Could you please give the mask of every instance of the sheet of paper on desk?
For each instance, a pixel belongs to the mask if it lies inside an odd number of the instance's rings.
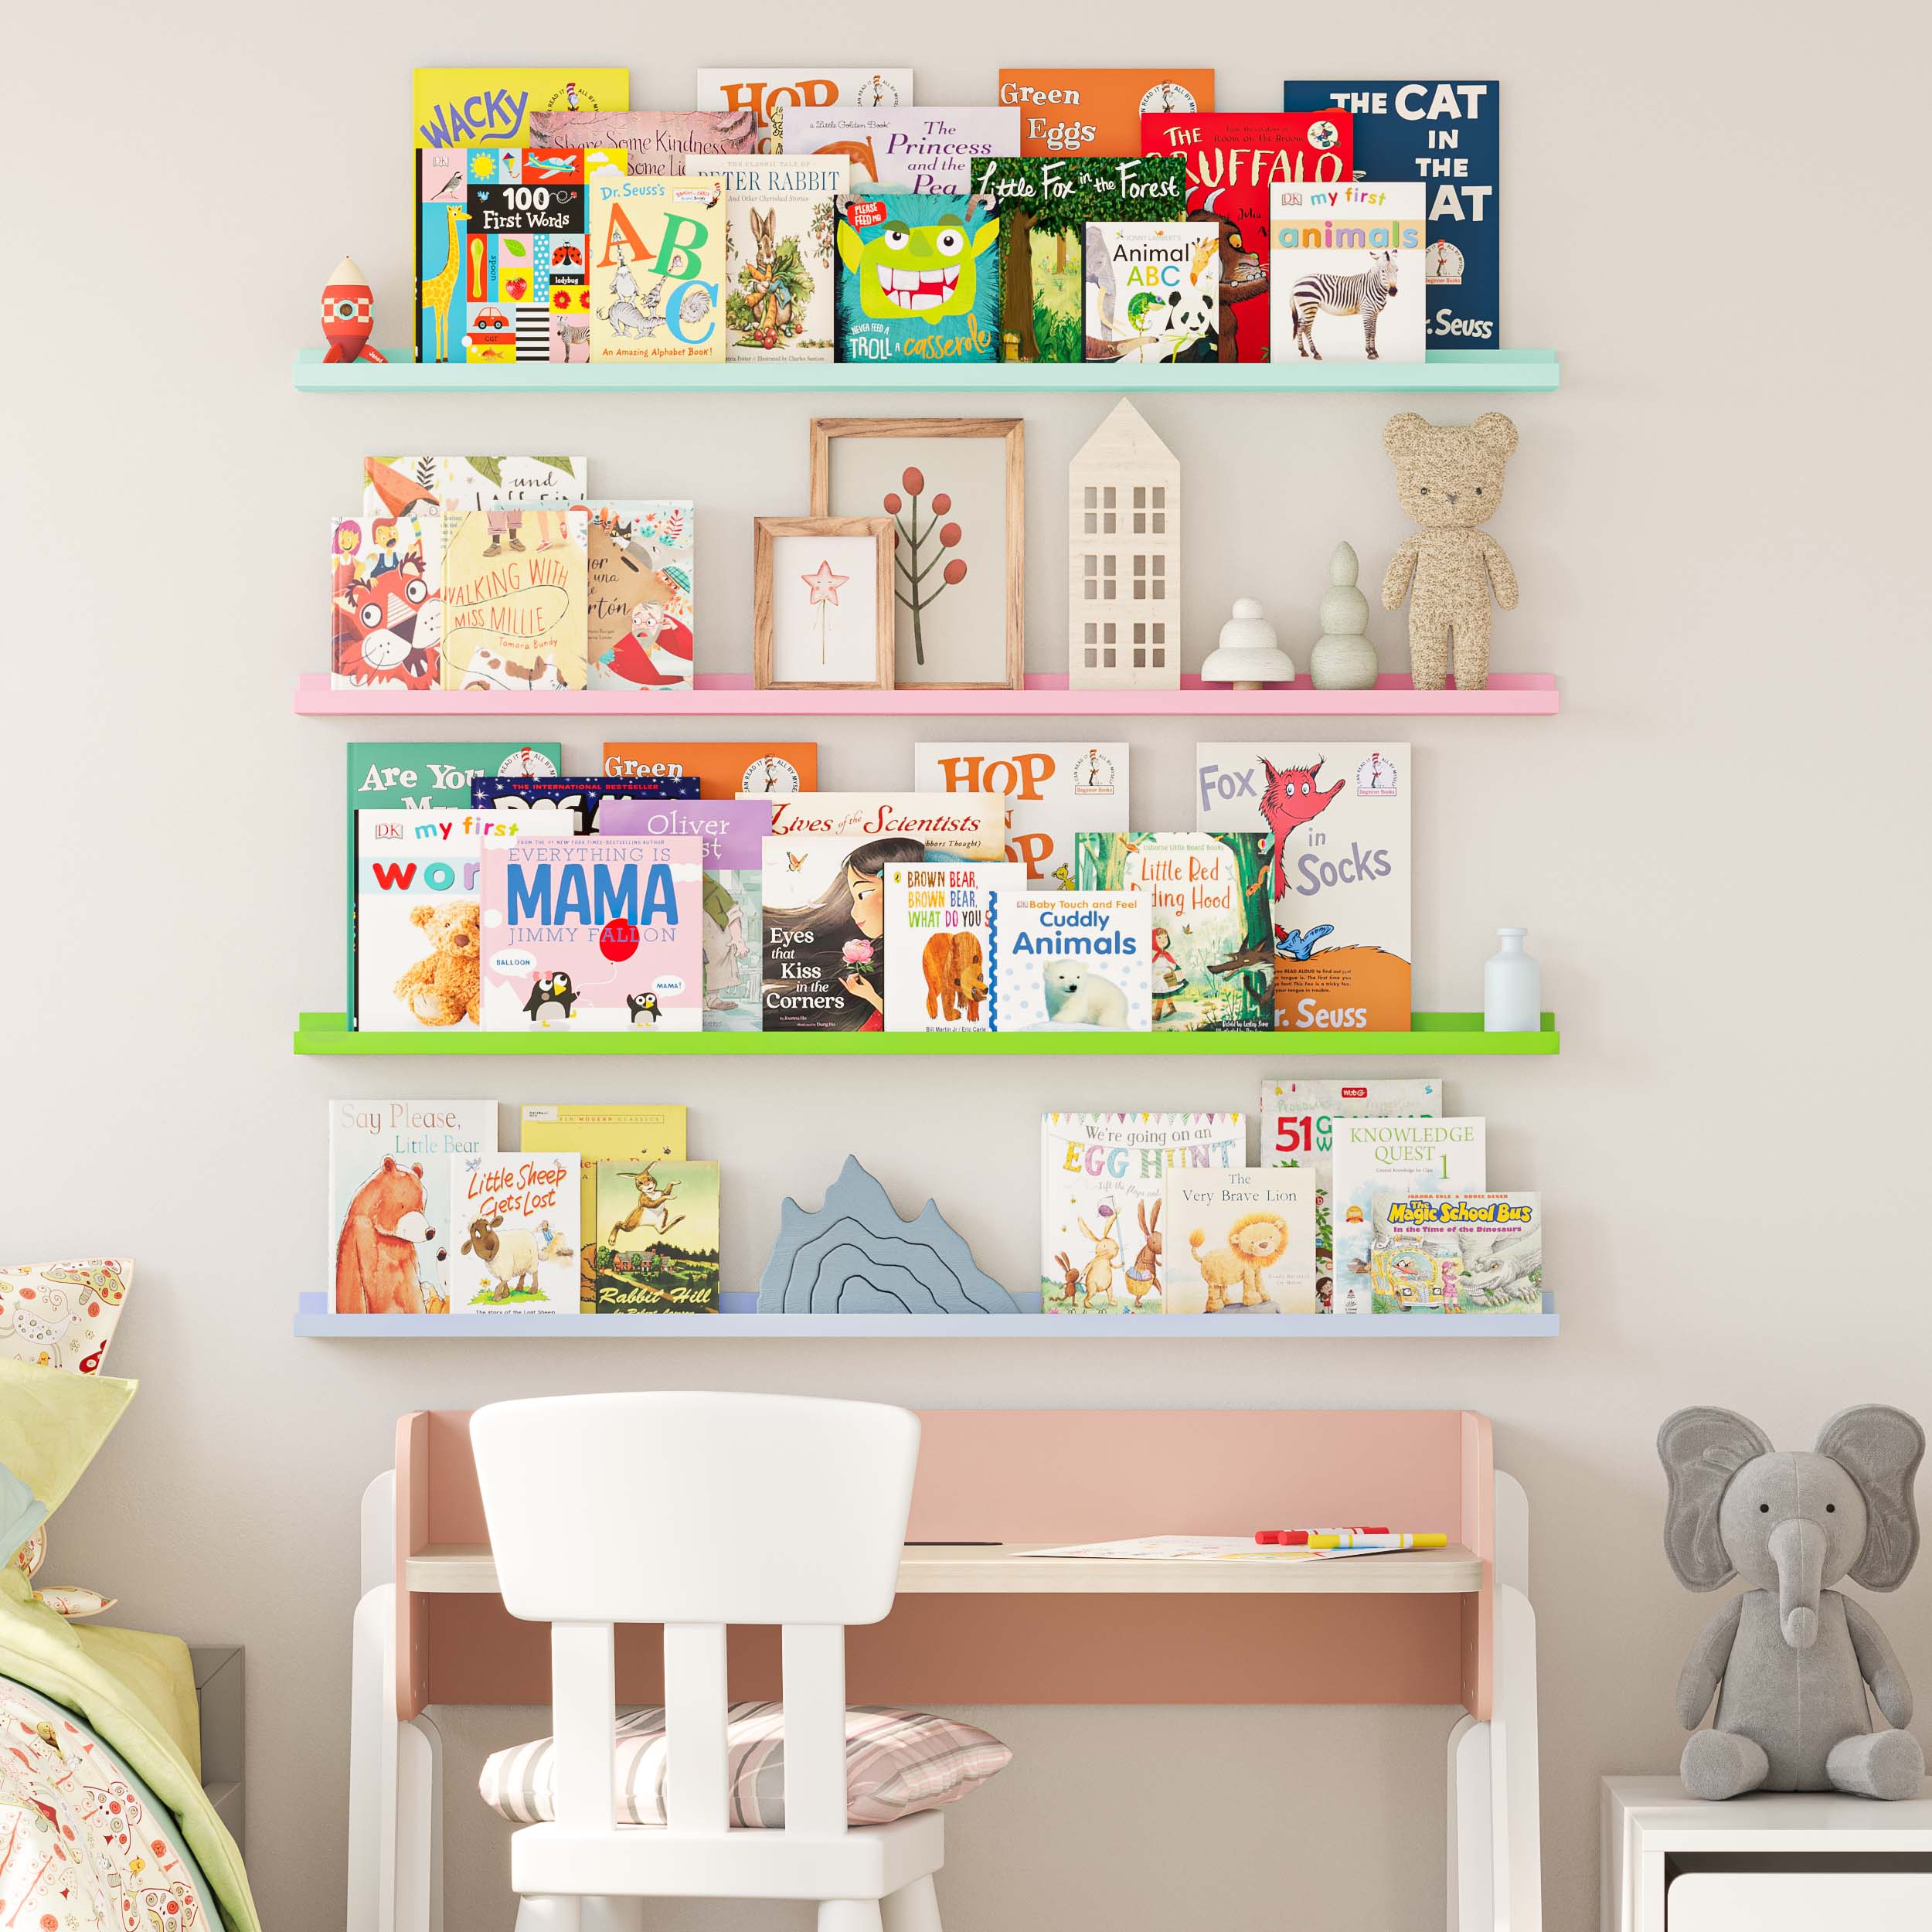
[[[1250,1536],[1167,1535],[1029,1550],[1022,1553],[1034,1557],[1132,1560],[1250,1561],[1274,1563],[1316,1561],[1381,1553],[1371,1549],[1312,1549],[1301,1546],[1257,1546]]]

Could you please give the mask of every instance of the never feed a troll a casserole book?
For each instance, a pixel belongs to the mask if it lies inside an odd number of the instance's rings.
[[[998,218],[988,198],[964,195],[886,192],[851,199],[841,214],[837,230],[836,314],[839,361],[988,362],[998,359],[999,345]]]

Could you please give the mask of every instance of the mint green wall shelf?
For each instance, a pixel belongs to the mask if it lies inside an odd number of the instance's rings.
[[[1536,1033],[1485,1033],[1480,1012],[1415,1013],[1411,1032],[1309,1032],[1009,1033],[692,1033],[437,1031],[386,1032],[351,1031],[341,1013],[301,1014],[293,1043],[297,1055],[462,1057],[535,1056],[549,1058],[597,1056],[712,1058],[748,1056],[1142,1057],[1273,1059],[1317,1056],[1555,1056],[1561,1047],[1554,1014],[1545,1013]]]

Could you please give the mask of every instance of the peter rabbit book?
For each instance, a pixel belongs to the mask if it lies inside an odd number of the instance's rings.
[[[557,510],[583,500],[589,493],[587,460],[583,457],[391,455],[364,458],[362,515],[370,518],[437,512],[444,519],[443,535],[446,551],[453,533],[452,521],[460,512],[493,509],[510,513],[540,509]],[[532,533],[523,532],[520,520],[505,516],[498,526],[527,543]],[[555,536],[554,526],[546,522],[536,541]]]
[[[606,777],[690,777],[698,780],[701,798],[723,800],[816,790],[817,784],[816,743],[794,741],[704,742],[605,741],[601,767]]]
[[[1499,348],[1499,85],[1498,82],[1289,80],[1284,83],[1283,107],[1291,111],[1344,111],[1352,114],[1355,172],[1369,179],[1421,184],[1427,192],[1425,278],[1428,343],[1438,348]]]
[[[884,1030],[886,962],[882,944],[885,923],[885,872],[890,865],[920,862],[928,857],[924,842],[916,837],[820,832],[770,836],[764,841],[762,885],[764,928],[762,1031]]]
[[[1212,362],[1219,359],[1221,263],[1215,226],[1209,222],[1090,223],[1086,231],[1083,258],[1085,359],[1090,362]]]
[[[1077,883],[1081,891],[1131,891],[1145,895],[1150,907],[1152,1024],[1155,1030],[1269,1030],[1274,1026],[1274,947],[1270,927],[1266,839],[1256,833],[1081,833],[1077,837]]]
[[[1170,1314],[1315,1314],[1324,1311],[1318,1298],[1315,1247],[1315,1190],[1311,1175],[1281,1168],[1239,1167],[1223,1171],[1170,1170],[1165,1179],[1164,1241],[1170,1243],[1163,1311]]]
[[[883,191],[849,197],[841,212],[835,237],[840,267],[836,279],[837,359],[842,362],[986,362],[998,359],[999,302],[997,213],[985,199],[964,194],[923,194]]]
[[[919,743],[913,748],[914,784],[921,792],[981,795],[1003,799],[1007,809],[1006,855],[1025,868],[1028,886],[1046,891],[1073,886],[1074,839],[1080,832],[1124,831],[1130,823],[1129,747],[1124,740],[1094,743],[1014,740]]]
[[[755,117],[745,110],[707,112],[634,110],[627,111],[540,112],[532,116],[531,141],[534,147],[612,150],[621,155],[624,169],[631,177],[661,177],[711,172],[700,164],[708,158],[736,156],[754,151],[758,135]]]
[[[594,1312],[600,1315],[717,1312],[720,1282],[719,1165],[715,1162],[649,1157],[607,1158],[597,1163],[595,1217],[586,1243],[593,1253]]]
[[[937,849],[937,855],[995,860],[1005,857],[1005,811],[1002,800],[979,796],[940,801],[917,794],[857,792],[804,792],[774,798],[772,835],[781,838],[809,835],[910,838]]]
[[[825,108],[845,104],[873,107],[910,105],[913,99],[913,75],[909,68],[749,68],[733,66],[698,70],[695,102],[699,108],[751,112],[757,123],[757,148],[764,154],[782,152],[786,118],[794,110]]]
[[[702,853],[699,839],[588,835],[561,839],[528,836],[485,849],[481,896],[483,1026],[491,1031],[696,1031],[701,1029]]]
[[[991,1031],[995,947],[1000,905],[1009,903],[1025,890],[1024,869],[1015,863],[955,862],[949,864],[893,864],[885,873],[886,1027],[889,1032]]]
[[[0,1356],[84,1375],[98,1374],[133,1282],[135,1262],[128,1257],[90,1257],[0,1267]]]
[[[1278,359],[1422,362],[1425,355],[1425,315],[1420,297],[1424,258],[1423,187],[1417,183],[1355,181],[1330,184],[1276,183],[1272,192],[1269,230],[1272,338]]]
[[[333,688],[432,690],[440,682],[443,543],[439,514],[332,519],[330,551],[331,683]]]
[[[580,506],[465,510],[445,517],[441,683],[450,690],[517,692],[583,689],[587,682],[587,515]]]
[[[412,121],[416,147],[466,148],[488,145],[533,145],[529,130],[531,115],[547,110],[594,111],[628,107],[629,70],[621,67],[529,67],[490,65],[476,67],[417,68],[412,70]]]
[[[1245,1117],[1239,1113],[1047,1113],[1042,1116],[1041,1284],[1043,1309],[1049,1314],[1161,1313],[1168,1275],[1161,1215],[1169,1171],[1205,1175],[1242,1168],[1246,1158]]]
[[[697,781],[689,777],[570,778],[480,776],[471,781],[471,801],[478,809],[519,808],[548,836],[583,835],[604,830],[601,811],[607,799],[691,800],[698,797]]]
[[[1332,1123],[1333,1187],[1330,1203],[1334,1254],[1333,1311],[1338,1314],[1370,1312],[1371,1246],[1378,1232],[1386,1232],[1386,1204],[1397,1191],[1480,1192],[1485,1188],[1485,1121],[1474,1117],[1336,1117]]]
[[[1467,1315],[1541,1312],[1543,1281],[1540,1197],[1537,1193],[1451,1193],[1399,1189],[1379,1200],[1380,1211],[1369,1257],[1373,1312],[1405,1314],[1417,1310]]]
[[[1069,69],[1026,67],[999,70],[997,100],[1022,113],[1019,153],[1026,156],[1132,156],[1141,151],[1141,117],[1145,113],[1189,114],[1211,112],[1215,104],[1215,77],[1213,69]]]
[[[332,1100],[328,1103],[329,1185],[328,1270],[335,1286],[334,1307],[337,1314],[446,1313],[448,1310],[452,1224],[449,1179],[451,1156],[492,1154],[498,1145],[497,1107],[494,1100]]]
[[[726,190],[716,178],[672,175],[620,179],[600,175],[586,182],[590,234],[590,355],[591,362],[723,362],[725,354]]]
[[[1410,1024],[1410,760],[1406,743],[1206,743],[1197,745],[1196,790],[1199,829],[1267,832],[1274,842],[1271,874],[1277,1028],[1295,1031],[1409,1030]]]
[[[1026,893],[1002,904],[995,939],[991,1030],[998,1032],[1066,1030],[1145,1032],[1151,1024],[1151,907],[1144,894],[1131,892]]]
[[[825,109],[794,109],[788,114],[783,141],[785,156],[838,156],[849,162],[853,182],[862,189],[886,187],[915,193],[970,193],[972,165],[980,158],[1014,152],[1018,147],[1018,110],[997,107],[930,107],[845,106]]]
[[[1083,260],[1086,230],[1089,223],[1179,223],[1185,219],[1185,168],[1180,158],[1101,152],[1081,156],[1003,155],[974,163],[972,192],[992,196],[1001,216],[1002,352],[1003,360],[1078,362],[1084,359]]]
[[[835,348],[834,240],[838,205],[848,192],[850,163],[842,155],[749,155],[707,165],[702,171],[724,182],[726,189],[726,360],[769,362],[833,360]]]
[[[458,1313],[573,1314],[580,1309],[578,1254],[581,1196],[579,1157],[573,1151],[526,1154],[494,1152],[454,1156],[450,1162],[451,1310]]]
[[[587,688],[595,690],[687,692],[692,689],[695,651],[694,505],[689,500],[622,500],[587,504]]]

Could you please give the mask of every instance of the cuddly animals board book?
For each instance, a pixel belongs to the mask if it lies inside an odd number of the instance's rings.
[[[330,554],[331,683],[334,688],[434,689],[440,681],[443,543],[439,514],[332,519]]]
[[[1438,348],[1494,349],[1502,345],[1499,324],[1499,83],[1495,82],[1290,80],[1284,83],[1283,106],[1287,111],[1345,111],[1352,116],[1355,170],[1364,179],[1420,184],[1427,191],[1426,282],[1428,342]]]
[[[699,839],[628,837],[600,834],[558,839],[529,836],[485,849],[481,900],[483,1026],[491,1031],[699,1031],[701,1026],[702,853]]]
[[[1277,359],[1422,362],[1425,356],[1425,315],[1420,297],[1424,258],[1423,187],[1417,183],[1355,181],[1334,184],[1276,183],[1272,192],[1269,227],[1272,342]]]
[[[950,864],[889,865],[885,875],[886,1026],[888,1031],[940,1032],[991,1030],[995,943],[999,906],[1013,900],[1025,889],[1024,869],[1015,863],[956,862]]]
[[[1082,891],[1131,891],[1145,895],[1150,907],[1152,1024],[1155,1030],[1267,1030],[1274,1027],[1274,947],[1270,930],[1266,839],[1253,833],[1082,833],[1077,837],[1077,883]]]
[[[489,1153],[454,1156],[450,1163],[451,1309],[458,1313],[502,1312],[541,1315],[578,1311],[580,1165],[574,1151],[534,1154]]]
[[[1406,743],[1359,742],[1318,743],[1204,743],[1196,746],[1197,828],[1266,832],[1274,842],[1271,872],[1277,1028],[1294,1031],[1408,1030],[1410,1024],[1410,805],[1413,770]]]
[[[752,362],[831,361],[835,349],[834,239],[838,206],[848,191],[851,164],[842,155],[748,155],[691,168],[723,181],[726,189],[726,359]]]
[[[922,862],[929,855],[918,837],[879,836],[859,832],[773,835],[764,842],[762,886],[764,931],[763,1031],[883,1031],[886,1004],[885,872],[891,865]]]
[[[597,1165],[595,1218],[585,1243],[594,1251],[594,1311],[600,1315],[717,1312],[720,1284],[719,1164],[647,1157],[607,1158]]]
[[[447,690],[519,692],[583,689],[586,685],[587,515],[581,507],[494,509],[455,512],[445,518],[442,682]]]
[[[1180,158],[1110,155],[1103,151],[1087,157],[1002,155],[973,164],[971,189],[993,198],[1001,216],[1002,351],[1003,360],[1078,362],[1084,359],[1083,260],[1086,230],[1090,223],[1178,223],[1185,219],[1185,166]]]
[[[1485,1187],[1486,1122],[1477,1117],[1337,1117],[1332,1121],[1333,1180],[1330,1202],[1334,1258],[1334,1312],[1369,1313],[1371,1244],[1383,1226],[1383,1210],[1392,1196],[1400,1191],[1479,1192]]]
[[[689,691],[692,687],[695,641],[694,505],[689,500],[622,500],[587,505],[587,664],[589,689]]]
[[[1397,1191],[1383,1201],[1369,1260],[1375,1313],[1406,1313],[1418,1308],[1468,1315],[1541,1311],[1543,1287],[1541,1197],[1536,1193],[1459,1193]]]
[[[701,798],[723,800],[815,790],[817,783],[816,743],[775,741],[657,743],[631,741],[606,741],[603,747],[602,769],[606,777],[692,777],[699,781]]]
[[[532,116],[532,145],[614,151],[621,156],[620,168],[631,177],[658,177],[709,172],[692,162],[753,152],[758,137],[755,118],[745,111],[704,112],[635,110],[626,111],[542,112]]]
[[[794,109],[787,115],[784,150],[786,156],[840,156],[849,161],[853,182],[863,190],[868,185],[916,193],[964,194],[971,192],[971,170],[979,158],[1015,152],[1019,138],[1019,111],[999,107],[934,107],[842,106],[824,109]]]
[[[785,118],[793,110],[850,104],[866,107],[906,106],[913,101],[913,74],[910,68],[727,68],[699,69],[696,78],[696,104],[701,108],[736,111],[749,110],[756,118],[757,151],[774,155],[783,151]]]
[[[726,335],[722,310],[726,264],[726,189],[715,178],[678,175],[621,179],[598,175],[586,182],[590,227],[590,356],[592,362],[723,362]]]
[[[488,145],[529,144],[529,117],[545,109],[609,110],[628,107],[629,74],[627,68],[491,66],[412,70],[412,117],[416,147],[464,148]]]
[[[997,98],[1002,104],[1018,108],[1022,116],[1019,153],[1026,156],[1133,156],[1142,151],[1141,117],[1148,113],[1189,114],[1210,112],[1214,107],[1215,75],[1213,70],[1162,69],[1046,69],[1029,67],[1000,69]]]
[[[1003,799],[1008,811],[1005,850],[1009,859],[1024,866],[1028,886],[1041,891],[1073,886],[1074,838],[1081,832],[1122,831],[1130,823],[1129,747],[1124,740],[1097,743],[1017,740],[919,743],[913,748],[914,783],[921,792],[982,795]]]
[[[1172,1170],[1202,1175],[1241,1168],[1246,1162],[1246,1119],[1239,1113],[1045,1113],[1042,1118],[1041,1285],[1044,1311],[1049,1314],[1161,1313],[1168,1273],[1162,1213],[1167,1177]]]
[[[135,1264],[132,1259],[94,1257],[0,1267],[0,1352],[15,1359],[84,1374],[98,1373],[132,1283]]]
[[[965,194],[916,194],[885,190],[849,196],[842,211],[835,233],[840,269],[835,278],[838,359],[844,362],[987,362],[998,360],[999,302],[997,213],[985,199]]]
[[[448,1255],[454,1246],[449,1180],[451,1156],[493,1154],[498,1143],[497,1107],[493,1100],[343,1100],[328,1101],[330,1221],[328,1265],[335,1287],[333,1304],[336,1314],[442,1314],[449,1308]]]
[[[1088,223],[1083,256],[1085,359],[1092,362],[1211,362],[1218,359],[1221,263],[1216,226],[1209,222]]]
[[[582,835],[603,831],[602,808],[606,799],[690,800],[698,797],[697,781],[690,777],[628,777],[621,779],[522,778],[512,775],[492,777],[480,774],[471,782],[472,802],[479,808],[520,808],[534,821],[534,827],[548,836]]]
[[[1326,1311],[1318,1296],[1315,1247],[1315,1189],[1311,1175],[1282,1168],[1238,1167],[1225,1170],[1171,1169],[1165,1176],[1162,1233],[1166,1270],[1162,1311],[1172,1314],[1244,1312],[1315,1314]]]
[[[362,515],[370,518],[435,511],[444,519],[443,533],[446,551],[453,533],[452,520],[460,512],[492,509],[505,511],[557,510],[583,501],[589,494],[587,460],[583,457],[393,455],[364,458]],[[505,521],[503,529],[518,531],[520,542],[529,542],[519,523]]]
[[[918,794],[808,792],[778,797],[773,804],[773,836],[783,838],[810,834],[911,838],[941,849],[943,856],[998,860],[1005,856],[1005,809],[1003,800],[979,796],[940,801]]]
[[[994,998],[989,1030],[1001,1032],[1062,1030],[1145,1032],[1151,1023],[1151,906],[1145,894],[1128,892],[1027,893],[1001,903],[993,955]]]

